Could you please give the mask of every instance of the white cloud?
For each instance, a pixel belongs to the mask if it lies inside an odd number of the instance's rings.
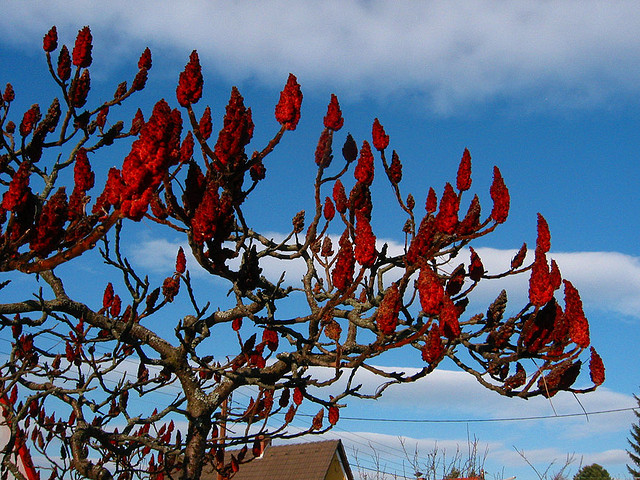
[[[297,73],[305,87],[332,85],[332,89],[345,90],[350,94],[403,94],[410,90],[416,98],[423,98],[433,110],[450,111],[457,106],[507,98],[514,98],[555,108],[560,104],[579,105],[599,103],[621,94],[638,92],[640,73],[640,39],[637,35],[640,7],[636,1],[610,2],[566,0],[539,2],[528,0],[495,3],[485,0],[437,2],[325,1],[208,2],[195,0],[160,5],[150,0],[138,1],[134,10],[123,0],[104,3],[23,1],[3,10],[0,26],[5,41],[31,41],[34,45],[54,22],[68,36],[84,24],[90,24],[99,41],[108,39],[109,57],[115,52],[139,49],[148,42],[164,52],[187,52],[197,47],[207,69],[237,80],[257,78],[272,85],[281,85],[289,71]]]

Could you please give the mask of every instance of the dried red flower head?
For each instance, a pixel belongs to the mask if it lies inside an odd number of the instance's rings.
[[[440,201],[440,208],[436,218],[436,229],[443,233],[451,234],[455,232],[458,222],[459,199],[450,183],[447,182],[443,195]]]
[[[554,291],[560,288],[562,281],[561,273],[557,264],[554,259],[551,262],[551,268],[549,274],[549,282],[551,287]]]
[[[328,420],[331,425],[335,425],[338,422],[339,418],[339,410],[337,406],[333,405],[331,405],[328,410]]]
[[[186,107],[190,105],[198,102],[202,95],[203,83],[203,78],[197,50],[193,50],[190,56],[189,62],[186,65],[184,71],[179,74],[179,82],[176,91],[177,100],[182,107]]]
[[[484,267],[480,258],[474,249],[470,247],[471,256],[470,257],[471,262],[469,268],[469,276],[473,281],[477,282],[481,279],[485,272]]]
[[[229,168],[235,169],[243,158],[244,148],[250,141],[253,135],[254,128],[254,124],[252,120],[251,109],[245,107],[243,98],[237,88],[233,87],[223,122],[223,127],[220,132],[214,149],[218,161],[224,165],[229,165]]]
[[[303,399],[303,394],[302,390],[298,387],[295,387],[293,395],[293,401],[295,405],[299,405],[302,403]]]
[[[11,103],[15,98],[15,93],[13,88],[11,84],[7,82],[3,95],[2,100],[7,103]]]
[[[266,345],[268,349],[272,351],[276,351],[279,343],[279,339],[277,331],[266,327],[263,331],[262,342]]]
[[[146,84],[148,77],[148,70],[144,69],[140,69],[136,75],[132,83],[132,89],[135,91],[139,91],[143,90]]]
[[[457,231],[458,235],[467,235],[475,233],[480,227],[480,222],[481,208],[478,196],[474,195],[467,212],[463,220],[458,224]]]
[[[343,126],[344,122],[338,101],[338,100],[335,94],[331,94],[331,98],[330,102],[328,106],[327,114],[324,118],[324,125],[325,127],[334,131],[338,131]]]
[[[430,247],[431,247],[435,231],[435,223],[431,217],[426,216],[422,220],[417,233],[411,242],[405,258],[409,264],[415,264],[418,260],[420,258],[426,255]]]
[[[427,213],[432,213],[436,212],[438,200],[437,202],[437,196],[434,189],[430,186],[428,193],[425,205],[425,210],[426,208]]]
[[[440,313],[441,330],[448,339],[453,340],[459,337],[461,333],[461,330],[458,319],[458,311],[451,298],[445,295],[443,299],[441,312]]]
[[[88,190],[94,187],[95,175],[91,170],[90,163],[88,159],[86,149],[80,148],[76,153],[75,157],[74,172],[74,188],[70,200],[70,215],[77,215],[83,213],[85,195]]]
[[[354,171],[354,175],[357,181],[368,186],[372,184],[374,176],[374,160],[369,143],[365,140],[363,142],[357,164]]]
[[[444,346],[441,337],[440,327],[435,323],[429,331],[424,345],[421,350],[423,360],[431,365],[437,364],[442,359],[444,352]]]
[[[11,135],[12,134],[15,132],[16,127],[14,122],[12,121],[8,121],[5,127],[5,132]]]
[[[340,291],[345,291],[353,282],[353,277],[355,269],[355,259],[351,243],[344,235],[342,240],[341,238],[340,248],[337,254],[335,267],[332,273],[332,281],[334,286]]]
[[[232,329],[237,332],[238,331],[239,331],[242,325],[242,318],[240,317],[238,318],[234,318],[232,322]]]
[[[346,212],[348,204],[346,193],[344,186],[341,181],[337,179],[334,185],[332,193],[333,195],[333,199],[335,203],[337,211],[342,214]]]
[[[275,117],[278,122],[288,130],[295,130],[297,126],[300,116],[301,103],[303,96],[299,85],[295,76],[290,73],[286,84],[280,95],[279,101],[275,108]]]
[[[96,118],[96,125],[101,129],[103,129],[106,123],[107,117],[109,112],[109,108],[108,106],[104,106],[104,107],[100,109]]]
[[[300,233],[304,229],[305,211],[303,210],[301,211],[300,211],[294,216],[292,220],[293,232],[296,233]]]
[[[191,224],[193,238],[196,243],[202,245],[205,241],[213,238],[218,232],[218,228],[224,217],[230,214],[228,207],[226,207],[226,203],[222,201],[218,192],[219,186],[213,183],[208,183],[203,196],[195,211]]]
[[[149,48],[147,47],[142,53],[138,62],[138,68],[142,70],[148,70],[150,69],[152,65],[152,61],[151,52]]]
[[[335,214],[335,208],[333,202],[332,202],[330,197],[326,196],[325,201],[323,212],[324,216],[327,221],[331,221],[334,218]]]
[[[384,129],[377,118],[375,118],[372,128],[372,134],[373,144],[376,149],[380,151],[386,149],[389,143],[389,136],[386,134]]]
[[[181,145],[180,150],[180,163],[184,163],[189,162],[193,155],[194,148],[195,144],[193,136],[190,130],[185,137]]]
[[[491,217],[496,223],[504,223],[506,220],[509,212],[510,200],[509,191],[505,184],[499,169],[498,167],[494,167],[494,173],[493,182],[490,188],[490,195],[493,201],[493,207]]]
[[[512,375],[505,379],[503,387],[509,391],[520,387],[526,383],[526,371],[518,361],[516,364],[516,372]]]
[[[207,106],[204,111],[202,116],[199,121],[198,128],[200,134],[203,139],[206,140],[211,136],[213,126],[212,123],[212,119],[211,110],[209,106]]]
[[[325,257],[329,257],[333,255],[333,253],[334,255],[332,242],[330,238],[331,237],[325,236],[323,240],[322,246],[321,249],[321,255]]]
[[[20,211],[27,201],[31,192],[29,185],[29,179],[31,171],[31,163],[28,161],[23,161],[14,175],[9,185],[8,190],[4,193],[2,201],[2,207],[6,212]]]
[[[251,179],[255,182],[262,180],[266,177],[266,169],[262,160],[255,163],[250,167],[250,175]]]
[[[315,154],[315,161],[318,166],[322,168],[328,168],[332,160],[332,151],[331,147],[332,143],[332,132],[328,128],[324,128],[322,132],[319,139],[316,149]]]
[[[442,308],[442,303],[445,296],[444,293],[444,289],[438,275],[429,267],[425,266],[420,271],[416,286],[418,290],[421,307],[424,314],[429,316],[438,315]]]
[[[602,359],[592,346],[590,349],[590,361],[589,365],[590,373],[590,377],[593,383],[598,386],[604,382],[605,378],[605,368]]]
[[[357,145],[351,134],[348,134],[344,144],[342,150],[343,157],[348,164],[356,160],[358,154],[358,150]]]
[[[179,285],[180,287],[179,279],[175,277],[167,277],[164,281],[162,287],[162,291],[163,295],[168,302],[172,302],[177,294],[179,293]]]
[[[115,317],[119,316],[121,309],[121,300],[119,296],[118,295],[114,295],[110,306],[109,311],[112,317]]]
[[[376,242],[376,238],[372,231],[372,229],[368,218],[363,214],[361,210],[356,210],[356,217],[355,240],[355,257],[358,263],[366,268],[372,266],[375,261],[377,254],[375,246]]]
[[[511,263],[511,269],[516,269],[520,267],[521,267],[524,262],[527,252],[527,247],[526,243],[523,243],[522,247],[520,249],[516,254],[512,260]]]
[[[535,259],[532,266],[529,284],[529,300],[531,304],[537,307],[542,307],[552,299],[554,290],[553,286],[550,280],[549,268],[545,252],[537,248],[535,255]]]
[[[43,206],[41,213],[36,223],[35,231],[30,244],[30,249],[43,259],[50,253],[58,247],[59,242],[64,234],[64,225],[67,219],[67,211],[68,207],[67,198],[64,187],[60,187]]]
[[[76,108],[81,108],[86,104],[88,93],[90,89],[90,79],[89,70],[85,69],[80,76],[72,81],[69,91],[69,97],[71,105]]]
[[[186,270],[186,257],[184,251],[182,247],[179,247],[178,254],[177,252],[175,271],[180,274],[184,274]]]
[[[550,233],[548,225],[546,221],[542,215],[538,212],[537,233],[537,237],[536,248],[542,249],[546,254],[550,249]]]
[[[106,287],[103,296],[103,308],[105,309],[110,308],[112,304],[114,299],[114,291],[113,286],[111,282],[109,282]]]
[[[124,96],[127,92],[127,83],[128,82],[124,81],[118,85],[115,92],[114,93],[114,99],[118,99]]]
[[[394,150],[392,153],[392,159],[388,169],[387,170],[387,175],[390,181],[393,185],[397,185],[401,181],[402,177],[402,165],[399,159],[398,153]]]
[[[60,52],[58,56],[57,71],[58,76],[61,81],[66,81],[70,78],[71,72],[71,59],[67,46],[63,45]]]
[[[24,113],[19,129],[20,135],[23,137],[25,137],[31,133],[35,127],[37,123],[41,118],[41,114],[40,109],[38,104],[33,104],[31,108]]]
[[[92,51],[92,37],[89,26],[84,26],[78,33],[72,54],[73,58],[73,65],[74,65],[80,68],[86,68],[90,66],[92,61],[91,53]]]
[[[584,314],[582,303],[578,290],[568,280],[564,280],[565,304],[565,316],[569,323],[569,331],[572,342],[582,348],[586,348],[590,343],[588,322]]]
[[[388,335],[394,333],[398,323],[399,312],[402,305],[402,298],[397,284],[393,283],[386,291],[382,301],[379,306],[376,317],[376,323],[377,327],[383,334]]]
[[[144,126],[145,122],[143,114],[140,108],[138,108],[134,117],[132,120],[132,126],[131,124],[130,134],[134,135],[138,135],[142,127]]]
[[[458,170],[457,175],[457,189],[460,191],[465,191],[469,189],[471,185],[471,159],[470,152],[465,148]]]
[[[180,137],[182,126],[182,120],[178,110],[171,110],[166,101],[162,100],[155,105],[150,119],[141,129],[139,138],[134,142],[129,153],[123,163],[121,176],[124,183],[124,189],[120,192],[121,208],[123,215],[137,221],[145,214],[154,191],[168,173],[169,167],[178,163],[180,159]]]
[[[56,26],[52,26],[48,33],[44,36],[43,41],[43,47],[44,51],[49,53],[57,49],[58,43],[58,39]]]

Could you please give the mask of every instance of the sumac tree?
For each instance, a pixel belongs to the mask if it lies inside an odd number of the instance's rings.
[[[344,123],[337,97],[331,96],[315,155],[317,173],[309,191],[313,209],[294,215],[289,233],[277,239],[253,228],[243,209],[250,196],[266,179],[268,157],[284,136],[297,128],[303,93],[291,74],[275,107],[276,124],[272,139],[248,154],[255,123],[239,91],[233,87],[219,134],[213,135],[212,109],[199,106],[204,84],[198,54],[194,50],[177,82],[177,107],[162,99],[145,116],[141,110],[126,121],[116,118],[145,84],[152,62],[148,48],[141,54],[132,83],[121,82],[107,102],[91,98],[92,35],[88,27],[81,29],[73,47],[59,46],[55,26],[45,35],[43,45],[49,72],[60,93],[45,110],[36,104],[21,113],[12,108],[23,89],[5,86],[0,105],[0,184],[0,265],[5,293],[16,279],[30,276],[40,285],[32,292],[4,294],[0,308],[0,329],[11,346],[0,362],[2,412],[12,435],[2,454],[2,469],[21,478],[12,454],[27,445],[51,479],[78,476],[95,479],[166,478],[198,479],[205,465],[228,478],[259,449],[261,437],[284,438],[325,432],[339,420],[339,409],[349,397],[377,397],[391,384],[417,381],[430,373],[447,357],[488,389],[510,397],[552,396],[561,390],[588,392],[605,380],[601,358],[591,349],[590,371],[594,386],[580,391],[572,387],[581,369],[580,355],[590,346],[589,332],[578,292],[547,257],[551,238],[546,221],[539,215],[534,261],[525,265],[525,244],[505,272],[488,272],[470,243],[495,231],[508,217],[510,196],[499,169],[494,167],[488,214],[481,212],[479,197],[471,195],[471,156],[465,149],[454,181],[445,185],[440,196],[430,187],[423,206],[402,190],[402,164],[378,118],[373,123],[371,138],[358,143],[349,135],[342,137],[341,160],[334,158],[334,144]],[[141,222],[184,238],[174,266],[158,284],[131,266],[122,249]],[[509,316],[505,291],[482,313],[467,313],[468,297],[480,282],[520,274],[530,274],[529,302]],[[404,248],[397,252],[377,240],[371,224],[374,214],[373,181],[388,183],[404,218]],[[97,245],[106,275],[93,277],[103,293],[89,301],[70,293],[69,265],[77,269]],[[190,270],[198,268],[226,283],[231,305],[223,308],[197,296]],[[391,371],[375,366],[378,358],[395,349],[416,351],[417,374]],[[278,262],[283,272],[295,261],[305,266],[301,278],[270,278],[261,271],[267,260]],[[95,168],[98,157],[113,160],[114,144],[124,144],[131,139],[129,153],[102,175]],[[319,412],[304,429],[290,427],[300,405],[315,405]],[[356,373],[361,370],[380,377],[380,388],[373,393],[361,391]],[[252,393],[243,407],[228,408],[229,397],[241,387]],[[149,408],[139,400],[169,387],[173,389]],[[296,297],[297,315],[282,315],[276,307]],[[165,313],[177,298],[185,305],[179,319]],[[216,346],[235,346],[234,355],[216,355]]]

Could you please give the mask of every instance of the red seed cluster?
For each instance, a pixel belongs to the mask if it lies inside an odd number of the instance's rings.
[[[592,346],[590,349],[590,354],[591,354],[589,366],[590,372],[590,377],[592,381],[595,385],[600,385],[604,382],[605,378],[605,368],[602,359]]]
[[[69,91],[69,97],[71,105],[76,108],[81,108],[86,104],[87,98],[90,88],[90,79],[89,70],[85,69],[80,76],[72,81]]]
[[[2,209],[8,212],[15,211],[20,211],[27,201],[31,191],[29,187],[29,181],[31,170],[31,163],[27,161],[23,161],[14,175],[9,185],[9,189],[4,193],[2,201]]]
[[[456,186],[459,191],[464,191],[468,190],[471,186],[471,158],[469,150],[465,148],[458,170],[457,177]]]
[[[324,118],[324,126],[329,129],[334,131],[338,131],[343,126],[344,122],[338,100],[335,94],[331,94],[331,99],[328,108],[326,116]]]
[[[384,129],[377,117],[374,121],[372,128],[372,134],[373,144],[376,149],[380,151],[386,149],[389,144],[389,136],[386,134]]]
[[[71,57],[67,48],[65,44],[61,49],[58,57],[57,68],[57,73],[60,80],[66,81],[70,78],[71,74]]]
[[[275,114],[276,120],[288,130],[295,130],[299,121],[301,105],[303,96],[299,85],[296,78],[293,74],[289,74],[287,82],[283,90],[280,95],[280,99],[275,108]]]
[[[365,267],[369,267],[373,265],[377,255],[375,246],[376,242],[376,238],[372,230],[369,220],[366,215],[359,210],[356,213],[355,246],[355,258],[359,264]]]
[[[451,234],[455,232],[458,220],[459,199],[450,183],[447,182],[445,188],[442,198],[441,198],[439,211],[436,217],[436,229],[441,232]]]
[[[79,68],[86,68],[90,66],[92,62],[91,52],[92,54],[92,36],[89,27],[86,26],[80,30],[77,35],[74,48],[72,54],[73,64]]]
[[[402,298],[397,284],[393,283],[386,291],[383,299],[378,308],[376,319],[376,324],[379,330],[385,335],[389,335],[395,332],[398,322],[398,317],[400,309],[402,305]]]
[[[195,49],[190,55],[189,61],[186,65],[184,71],[179,74],[179,82],[176,91],[177,100],[182,107],[187,107],[198,102],[202,95],[203,85],[203,78],[198,54]]]
[[[439,314],[442,308],[442,303],[445,296],[442,284],[437,274],[429,267],[424,266],[420,271],[416,286],[418,290],[421,307],[424,314],[430,316]]]
[[[538,213],[537,234],[537,239],[536,248],[540,249],[545,252],[549,252],[550,248],[550,233],[548,225],[546,221],[542,215]]]
[[[61,239],[64,235],[64,225],[67,220],[67,208],[68,210],[67,196],[63,187],[60,187],[44,205],[41,213],[38,219],[35,232],[30,244],[30,249],[36,253],[39,257],[44,258],[55,249]]]
[[[581,298],[576,288],[568,280],[564,280],[565,302],[565,314],[569,322],[569,331],[572,341],[577,345],[583,348],[589,347],[590,339],[588,322],[584,314]]]
[[[58,43],[57,29],[54,25],[49,31],[43,38],[43,47],[44,51],[49,53],[57,49]]]
[[[494,167],[494,175],[493,182],[490,188],[490,195],[493,201],[493,207],[491,217],[496,223],[504,223],[506,220],[509,212],[510,200],[509,192],[505,184],[499,169],[498,167]]]
[[[251,114],[251,109],[247,109],[244,105],[244,100],[237,88],[233,87],[230,99],[227,106],[222,129],[219,134],[217,142],[215,146],[215,153],[217,158],[222,165],[229,165],[230,170],[234,170],[240,164],[244,152],[244,148],[250,141],[253,135],[254,126]]]
[[[355,257],[353,251],[352,245],[347,236],[343,235],[340,242],[340,248],[337,254],[336,263],[335,267],[332,273],[332,277],[333,285],[340,291],[345,291],[353,282],[353,277],[355,269]]]
[[[441,332],[438,325],[434,324],[429,331],[426,341],[421,350],[421,355],[423,360],[431,365],[438,363],[443,356],[444,352],[444,346],[441,337]]]
[[[359,158],[354,171],[354,175],[357,181],[367,186],[371,186],[374,176],[374,160],[369,143],[365,140],[362,145]]]
[[[399,157],[395,150],[394,150],[392,154],[392,159],[387,172],[388,177],[390,181],[393,185],[397,185],[401,181],[402,177],[402,165],[399,159]]]
[[[20,136],[25,137],[31,133],[35,127],[37,123],[41,118],[40,108],[38,104],[34,104],[31,108],[24,113],[22,120],[19,127]]]

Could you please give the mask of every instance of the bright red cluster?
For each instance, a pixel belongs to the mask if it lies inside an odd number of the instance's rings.
[[[343,126],[344,122],[338,100],[335,94],[331,94],[331,99],[328,108],[326,116],[324,118],[324,126],[329,129],[334,131],[338,131]]]
[[[218,161],[224,165],[229,165],[232,170],[240,164],[245,147],[250,141],[253,135],[254,127],[251,114],[251,108],[247,109],[244,105],[244,100],[237,88],[233,87],[228,105],[227,106],[222,128],[219,134],[217,142],[215,146],[215,153]]]
[[[471,158],[469,150],[465,148],[458,170],[457,175],[457,180],[456,184],[459,191],[464,191],[468,190],[471,186]]]
[[[73,58],[73,65],[74,65],[80,68],[86,68],[90,66],[92,62],[91,52],[92,54],[92,37],[89,26],[84,26],[78,33],[72,54]]]
[[[212,182],[207,185],[201,201],[197,207],[191,223],[194,241],[201,245],[206,241],[212,239],[217,236],[224,235],[228,223],[233,213],[233,209],[228,195],[218,195],[219,186]]]
[[[67,219],[67,208],[68,210],[67,198],[64,187],[60,187],[44,205],[37,222],[35,231],[30,244],[30,249],[36,253],[39,257],[44,258],[55,249],[64,234],[64,225]]]
[[[425,204],[425,210],[429,213],[433,213],[436,211],[438,202],[437,200],[437,196],[435,190],[431,187],[430,187],[428,192],[427,197]]]
[[[31,108],[24,113],[22,120],[19,127],[20,136],[25,137],[31,133],[37,123],[41,118],[41,114],[40,109],[38,104],[33,104]]]
[[[425,265],[420,271],[416,286],[418,290],[421,307],[424,314],[430,316],[437,315],[441,312],[443,300],[445,296],[444,289],[438,275],[429,267]]]
[[[431,217],[426,217],[422,220],[417,233],[411,242],[405,258],[409,264],[415,264],[420,258],[425,256],[432,244],[435,231],[435,223]]]
[[[374,121],[372,128],[372,134],[373,144],[376,149],[380,151],[386,149],[389,144],[389,136],[386,134],[384,129],[377,117]]]
[[[440,208],[436,218],[436,229],[441,232],[451,234],[455,232],[458,221],[459,199],[458,195],[454,191],[450,183],[446,182],[444,192],[440,202]]]
[[[431,365],[437,363],[442,357],[444,353],[444,346],[441,337],[440,327],[435,323],[428,332],[425,344],[421,349],[422,359]]]
[[[88,158],[86,149],[80,148],[76,153],[75,157],[74,172],[74,189],[69,200],[69,213],[70,217],[83,214],[85,202],[86,192],[94,186],[95,179],[95,175],[91,170],[90,164]]]
[[[330,197],[326,197],[324,206],[323,210],[323,214],[326,220],[330,221],[334,218],[335,214],[335,208],[333,202],[332,202]]]
[[[377,255],[375,246],[376,242],[376,238],[372,231],[372,230],[368,217],[360,210],[356,210],[356,217],[355,240],[355,257],[358,263],[366,268],[372,266],[375,261]]]
[[[185,137],[181,145],[180,150],[180,163],[185,163],[189,161],[193,156],[194,148],[195,144],[193,136],[190,130]]]
[[[550,248],[550,231],[547,223],[543,216],[538,212],[537,233],[537,237],[536,248],[541,250],[545,252],[549,252]]]
[[[71,105],[76,108],[81,108],[86,104],[87,98],[90,88],[90,79],[89,70],[85,69],[80,76],[72,81],[69,91],[69,97]]]
[[[483,264],[479,256],[475,250],[470,246],[471,257],[470,255],[470,265],[468,270],[469,272],[469,278],[474,281],[480,281],[485,272]]]
[[[184,251],[182,247],[179,247],[178,254],[177,252],[175,271],[180,274],[184,274],[186,270],[186,257]]]
[[[296,78],[293,74],[289,74],[287,82],[280,95],[279,101],[275,108],[275,114],[276,120],[288,130],[295,130],[300,117],[301,104],[303,96],[299,85]]]
[[[11,103],[15,98],[15,93],[13,88],[11,84],[7,82],[5,89],[3,93],[2,100],[7,103]]]
[[[23,161],[20,165],[17,171],[12,178],[8,189],[3,196],[2,203],[2,209],[8,212],[16,211],[19,212],[27,201],[31,192],[29,185],[29,181],[31,170],[31,163],[28,161]]]
[[[600,385],[604,382],[605,378],[605,368],[602,359],[592,346],[590,349],[590,361],[589,365],[590,371],[590,377],[592,381],[595,385]]]
[[[198,102],[202,95],[203,83],[203,78],[201,68],[197,51],[195,49],[190,55],[189,61],[186,65],[184,71],[179,74],[179,82],[176,91],[177,100],[182,107],[186,107],[190,105]]]
[[[344,186],[338,178],[335,183],[332,192],[333,198],[337,211],[342,214],[346,213],[348,202]]]
[[[315,161],[318,166],[322,168],[328,168],[330,165],[332,159],[331,150],[332,135],[330,129],[326,128],[322,131],[316,148],[315,155]]]
[[[394,150],[392,154],[392,159],[388,169],[387,170],[387,174],[390,181],[393,185],[397,185],[401,181],[402,177],[402,165],[399,159],[399,157],[395,150]]]
[[[577,345],[585,349],[590,344],[589,327],[588,322],[584,314],[582,303],[579,293],[575,287],[568,280],[564,280],[565,304],[565,315],[569,322],[569,330],[572,341]]]
[[[49,31],[43,38],[43,47],[44,51],[49,53],[57,49],[58,43],[57,29],[54,25]]]
[[[353,282],[353,277],[355,269],[355,259],[351,242],[349,240],[346,234],[343,235],[340,241],[340,248],[337,254],[335,267],[332,273],[332,277],[333,285],[340,291],[345,291]]]
[[[394,333],[398,323],[398,317],[400,309],[402,305],[402,298],[397,284],[393,283],[386,291],[382,301],[379,306],[376,318],[376,324],[379,330],[386,335]]]
[[[114,168],[110,170],[105,189],[94,207],[94,211],[111,206],[119,206],[124,216],[137,221],[141,219],[146,212],[153,193],[168,172],[169,167],[178,163],[180,159],[180,135],[182,127],[182,120],[178,110],[171,110],[166,101],[162,100],[155,105],[149,121],[141,129],[140,136],[133,144],[130,152],[124,160],[121,172]]]
[[[455,305],[449,296],[445,295],[443,298],[442,307],[440,314],[441,330],[448,339],[453,340],[461,335],[461,330],[458,319],[458,311]]]
[[[466,214],[462,221],[458,224],[457,233],[461,235],[468,235],[476,232],[480,225],[481,208],[479,199],[477,195],[474,195]]]
[[[498,167],[494,167],[494,173],[493,182],[490,188],[490,195],[493,201],[493,208],[491,214],[491,218],[497,223],[504,223],[506,220],[509,212],[510,200],[509,192],[505,184],[499,169]]]
[[[140,57],[138,63],[138,68],[141,70],[148,70],[150,69],[152,65],[152,61],[151,52],[149,48],[147,47],[143,52]]]
[[[67,48],[64,44],[61,49],[58,57],[57,68],[57,73],[60,80],[65,81],[69,79],[71,74],[71,57]]]
[[[354,175],[357,181],[365,185],[369,186],[372,184],[374,176],[374,160],[369,143],[365,140],[362,145],[359,158],[354,171]]]
[[[559,269],[555,261],[551,261],[551,270],[549,268],[545,252],[541,248],[536,249],[534,262],[532,266],[529,284],[529,300],[531,304],[538,307],[542,307],[553,298],[554,291],[560,287],[561,281],[561,277]]]

